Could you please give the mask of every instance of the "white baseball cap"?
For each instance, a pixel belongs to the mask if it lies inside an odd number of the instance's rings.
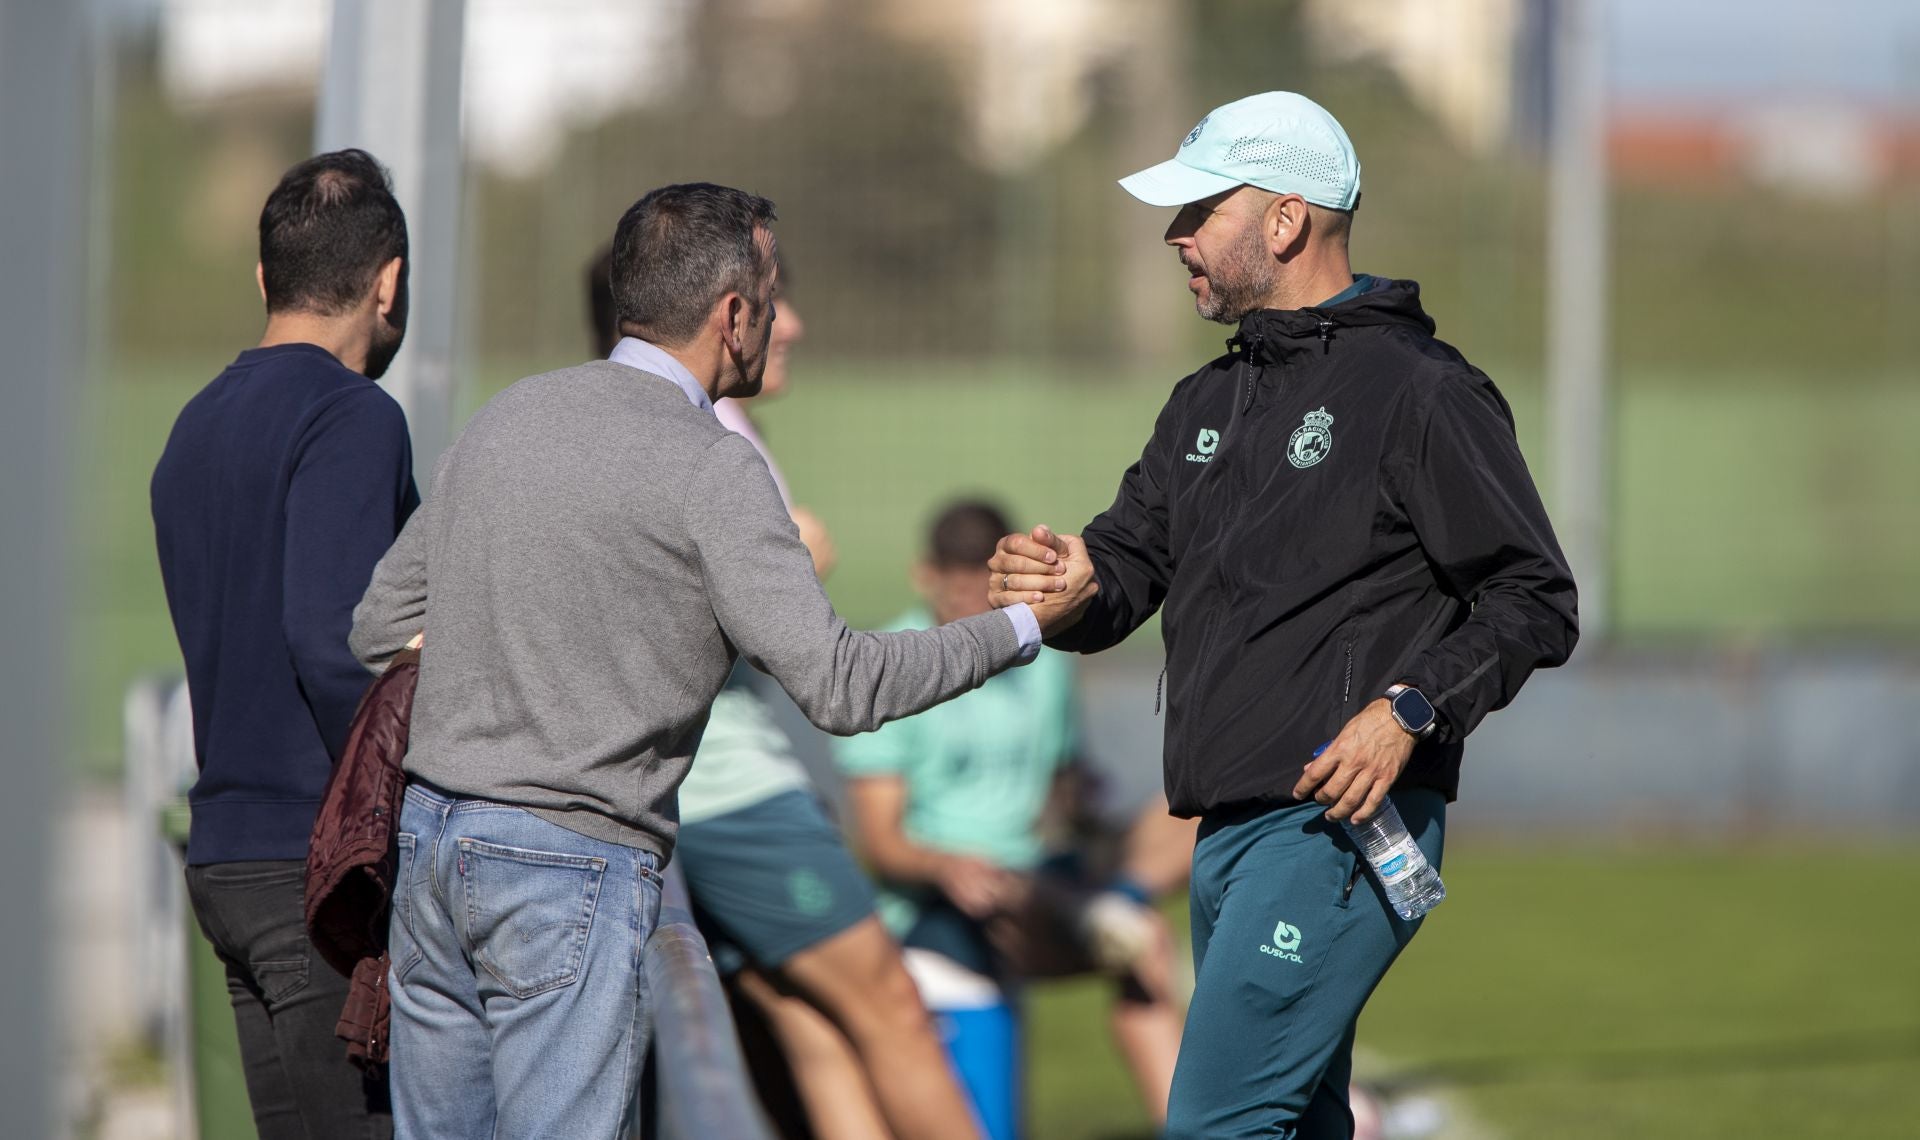
[[[1224,105],[1207,114],[1184,139],[1173,158],[1120,180],[1120,185],[1139,200],[1155,206],[1181,206],[1246,184],[1280,194],[1296,194],[1310,203],[1336,210],[1351,210],[1360,195],[1360,165],[1346,132],[1332,115],[1314,101],[1293,92],[1264,92]]]

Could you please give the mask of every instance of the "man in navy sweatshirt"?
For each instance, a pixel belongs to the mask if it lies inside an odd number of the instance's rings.
[[[376,565],[418,503],[407,426],[400,406],[375,384],[400,348],[407,314],[407,228],[384,169],[362,150],[344,150],[309,159],[286,172],[261,213],[258,282],[268,312],[265,333],[183,408],[155,471],[151,491],[159,560],[188,678],[200,775],[194,787],[186,876],[198,922],[226,965],[252,1107],[261,1138],[388,1137],[392,1127],[383,1084],[362,1078],[333,1034],[348,984],[310,948],[304,924],[304,875],[310,830],[368,676],[346,646],[353,613]]]

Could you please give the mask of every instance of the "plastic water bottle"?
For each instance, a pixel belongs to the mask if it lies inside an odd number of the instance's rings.
[[[1363,824],[1342,823],[1348,834],[1367,860],[1381,884],[1390,904],[1402,919],[1411,921],[1427,913],[1447,897],[1442,879],[1412,838],[1391,799],[1383,802],[1372,818]]]
[[[1391,798],[1384,800],[1369,821],[1357,825],[1347,820],[1341,825],[1366,859],[1383,888],[1389,903],[1402,919],[1411,921],[1425,914],[1446,899],[1446,890],[1438,872],[1429,862],[1408,831]],[[1314,751],[1317,758],[1329,742]]]

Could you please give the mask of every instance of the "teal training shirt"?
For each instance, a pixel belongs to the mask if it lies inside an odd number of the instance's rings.
[[[1078,745],[1073,669],[1068,655],[1044,648],[1030,665],[992,677],[981,687],[917,715],[887,724],[879,730],[835,742],[837,763],[848,778],[896,774],[906,782],[904,829],[908,840],[936,851],[974,856],[1008,869],[1031,870],[1043,854],[1037,829],[1056,773]],[[883,898],[882,915],[897,933],[911,920],[904,896],[888,890]],[[917,608],[896,621],[889,629],[927,628],[933,624],[930,614]]]
[[[1372,290],[1380,279],[1368,274],[1356,274],[1352,283],[1345,289],[1335,295],[1313,307],[1318,308],[1328,308],[1356,298]]]
[[[811,790],[812,785],[788,738],[751,682],[740,675],[745,666],[742,662],[712,704],[708,723],[687,776],[678,790],[679,818],[684,828],[757,804],[792,790]]]

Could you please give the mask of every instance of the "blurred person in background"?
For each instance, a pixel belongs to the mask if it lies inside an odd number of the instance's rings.
[[[947,1016],[957,1062],[994,1140],[1018,1135],[1017,1035],[1010,1001],[982,1004],[948,994],[1007,992],[1025,979],[1104,971],[1114,976],[1113,1036],[1156,1125],[1162,1121],[1181,1032],[1181,1012],[1174,993],[1172,943],[1164,923],[1148,904],[1154,888],[1177,889],[1191,848],[1193,827],[1157,811],[1129,839],[1126,864],[1118,878],[1092,883],[1068,858],[1048,864],[1042,825],[1064,788],[1079,744],[1073,669],[1068,656],[1044,649],[1034,664],[935,709],[837,743],[837,760],[846,775],[857,843],[883,888],[882,914],[908,950],[930,1005]],[[898,619],[891,628],[919,630],[989,611],[987,561],[1009,524],[993,504],[961,500],[942,509],[931,524],[924,556],[912,572],[924,604]],[[982,1047],[968,1039],[977,1034],[997,1035],[1000,1043]],[[998,1011],[991,1017],[968,1017],[962,1008]]]
[[[743,997],[764,1015],[814,1135],[835,1140],[976,1136],[928,1016],[892,938],[875,916],[872,888],[850,855],[760,689],[767,679],[741,660],[715,699],[697,752],[679,791],[680,828],[674,854],[687,880],[694,916],[737,1000]],[[774,324],[759,394],[715,400],[715,418],[758,449],[823,580],[835,561],[827,530],[812,513],[793,505],[784,478],[748,414],[747,405],[778,397],[788,389],[790,350],[804,336],[804,324],[790,300],[786,261],[782,258]],[[609,355],[619,343],[611,290],[612,249],[607,249],[589,266],[589,304],[596,344]]]
[[[1355,1126],[1346,1098],[1357,1017],[1374,988],[1420,926],[1395,914],[1340,822],[1370,820],[1389,796],[1430,863],[1440,866],[1446,804],[1456,793],[1463,740],[1487,714],[1508,704],[1534,669],[1565,662],[1577,637],[1575,586],[1521,455],[1507,404],[1490,380],[1434,335],[1415,283],[1353,274],[1348,251],[1361,170],[1345,130],[1323,108],[1296,94],[1273,91],[1215,109],[1184,138],[1172,159],[1121,181],[1146,203],[1179,209],[1165,236],[1185,268],[1200,316],[1238,327],[1228,352],[1178,383],[1111,507],[1078,535],[1007,535],[993,559],[995,605],[1052,596],[1078,613],[1049,646],[1089,653],[1117,644],[1163,606],[1169,689],[1164,768],[1172,811],[1201,818],[1190,903],[1197,982],[1171,1097],[1167,1136],[1183,1140],[1262,1136],[1347,1137]]]
[[[525,379],[489,400],[438,462],[429,496],[380,563],[354,617],[351,647],[376,672],[423,629],[426,637],[413,709],[391,931],[392,1075],[396,1128],[403,1138],[614,1137],[630,1126],[652,1013],[642,955],[660,913],[660,873],[678,834],[677,795],[725,678],[742,655],[778,679],[813,723],[830,731],[859,732],[950,698],[1031,657],[1046,627],[1035,610],[1017,608],[921,634],[853,632],[834,612],[760,453],[714,418],[713,401],[759,391],[776,319],[777,262],[772,202],[732,188],[700,183],[662,187],[640,198],[618,222],[611,282],[621,339],[611,357]]]
[[[376,385],[401,345],[407,314],[407,226],[384,169],[364,151],[348,150],[316,156],[291,168],[269,196],[260,217],[257,280],[268,313],[264,335],[182,409],[151,481],[152,507],[162,578],[187,672],[200,776],[192,790],[186,879],[197,920],[225,967],[252,1112],[264,1140],[390,1135],[385,1083],[354,1068],[334,1032],[349,986],[310,946],[304,920],[306,857],[316,814],[368,678],[346,645],[352,612],[381,557],[418,504],[407,424],[398,403]]]

